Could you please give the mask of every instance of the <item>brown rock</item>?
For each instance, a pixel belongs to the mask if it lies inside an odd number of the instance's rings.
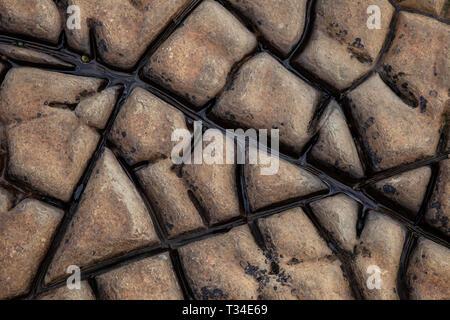
[[[311,38],[305,49],[295,61],[302,67],[340,90],[344,89],[363,76],[373,67],[383,46],[389,31],[389,27],[394,9],[388,0],[361,0],[356,6],[353,0],[318,0],[316,7],[316,17]],[[369,29],[367,25],[369,17],[366,10],[372,5],[376,5],[381,9],[380,29]]]
[[[65,285],[56,289],[50,291],[41,295],[36,298],[38,300],[96,300],[95,296],[88,282],[86,281],[80,281],[80,289],[70,289]]]
[[[0,299],[7,299],[27,292],[50,245],[54,233],[63,216],[63,211],[36,200],[30,199],[26,199],[21,202],[14,208],[9,211],[0,212]]]
[[[349,94],[352,106],[351,110],[356,121],[357,127],[363,139],[370,160],[375,170],[382,170],[408,163],[434,155],[440,138],[441,120],[427,112],[423,113],[417,108],[415,109],[406,104],[383,82],[378,74],[375,74]]]
[[[431,175],[431,171],[430,167],[422,167],[378,182],[372,187],[384,196],[396,202],[414,213],[418,212],[422,204],[427,188]]]
[[[182,175],[191,190],[203,209],[204,209],[210,224],[214,224],[232,219],[241,215],[241,211],[237,187],[236,168],[236,164],[226,164],[226,154],[224,150],[227,144],[225,139],[230,139],[217,130],[217,138],[224,142],[221,150],[215,147],[215,138],[208,142],[203,142],[203,155],[208,154],[208,150],[212,151],[215,155],[220,163],[208,163],[208,161],[204,156],[201,164],[196,164],[193,158],[190,164],[185,164],[182,169]]]
[[[426,127],[430,121],[440,122],[442,114],[448,101],[448,83],[450,83],[450,75],[448,71],[450,67],[449,45],[450,31],[450,26],[432,18],[407,12],[400,12],[397,20],[395,31],[396,36],[387,52],[383,56],[382,64],[383,68],[382,72],[383,76],[398,92],[403,99],[411,106],[418,109],[431,120],[422,124]]]
[[[107,1],[97,0],[67,0],[67,5],[79,5],[81,16],[81,28],[70,30],[65,26],[68,43],[72,48],[87,54],[91,54],[89,30],[92,26],[95,36],[95,44],[98,49],[101,58],[108,64],[123,69],[129,69],[134,66],[150,44],[190,1],[186,0],[153,0],[133,1],[111,0]],[[88,22],[93,20],[93,25]]]
[[[82,268],[87,268],[96,263],[133,250],[154,244],[158,241],[149,213],[140,195],[109,149],[106,149],[97,163],[80,201],[80,205],[65,235],[61,245],[58,249],[48,270],[45,279],[47,283],[60,279],[65,276],[67,267],[74,264]]]
[[[123,106],[122,106],[111,131],[110,138],[114,144],[120,148],[121,154],[130,165],[145,161],[155,161],[161,158],[165,158],[169,157],[173,148],[178,142],[171,141],[171,134],[177,129],[187,129],[184,116],[181,112],[140,87],[133,90],[133,91]]]
[[[426,222],[432,226],[441,230],[444,234],[449,235],[450,233],[450,195],[450,159],[446,159],[440,163],[440,170],[438,178],[434,192],[432,197],[429,202],[429,207],[425,217]]]
[[[343,112],[335,100],[331,101],[322,120],[323,123],[320,129],[320,134],[319,139],[310,152],[313,159],[324,164],[347,174],[353,178],[362,178],[364,175],[364,170],[357,151],[353,138],[349,129]]]
[[[303,33],[306,21],[306,11],[307,1],[305,0],[250,0],[243,1],[237,0],[232,0],[229,2],[251,21],[268,41],[272,43],[278,50],[287,55],[300,40]]]
[[[78,104],[75,110],[75,114],[84,122],[88,125],[100,129],[104,129],[111,114],[113,110],[120,93],[121,87],[119,86],[115,86],[107,89],[94,95],[84,99]]]
[[[228,90],[222,95],[213,110],[214,115],[236,125],[256,129],[279,129],[280,142],[294,149],[294,151],[300,153],[305,145],[310,139],[313,133],[310,126],[312,118],[321,98],[321,93],[291,73],[267,53],[261,53],[244,64]]]
[[[201,106],[214,97],[225,86],[227,77],[233,65],[254,49],[256,45],[256,39],[232,14],[215,1],[207,0],[202,2],[186,20],[183,25],[170,36],[154,53],[144,71],[146,76],[186,98],[196,106]]]
[[[375,212],[370,212],[366,220],[365,226],[360,237],[360,242],[355,249],[356,255],[354,265],[354,273],[365,298],[372,300],[394,300],[399,299],[397,288],[397,278],[400,260],[405,239],[406,230],[401,224],[389,217]],[[378,289],[376,286],[376,281],[377,275],[381,281]]]
[[[165,229],[170,238],[186,233],[200,230],[205,228],[200,214],[191,200],[189,194],[188,184],[178,175],[179,168],[173,164],[172,160],[168,159],[149,165],[136,172],[146,192],[148,198],[151,199],[164,223]],[[226,195],[219,195],[221,197]]]
[[[343,194],[338,194],[338,195],[326,198],[312,203],[311,207],[315,215],[321,224],[336,240],[339,246],[350,252],[352,252],[357,242],[357,236],[356,231],[359,212],[359,207],[358,203],[349,197]]]
[[[398,5],[409,9],[413,9],[436,15],[440,15],[444,8],[446,0],[395,0],[395,1]]]
[[[96,279],[101,297],[107,300],[183,300],[183,294],[179,285],[171,263],[168,254],[161,254],[161,255],[131,263],[95,277]]]
[[[327,186],[315,176],[307,171],[296,166],[280,158],[278,171],[274,174],[268,175],[263,174],[262,169],[268,166],[264,165],[270,157],[276,157],[259,152],[260,158],[259,164],[246,164],[244,167],[244,174],[248,198],[252,211],[259,210],[272,204],[276,204],[288,200],[304,197],[327,189]]]
[[[66,62],[60,59],[44,53],[25,48],[22,48],[14,45],[0,44],[0,54],[4,55],[12,59],[26,62],[49,65],[56,67],[65,68],[70,68],[75,66],[70,63]]]
[[[12,207],[14,203],[14,198],[13,194],[12,194],[5,189],[1,187],[0,188],[0,213],[3,213],[9,211]]]
[[[416,248],[411,257],[406,277],[409,290],[409,295],[412,300],[450,300],[450,250],[429,240],[424,238],[420,238]]]
[[[2,18],[0,21],[0,28],[12,33],[16,33],[33,37],[48,41],[56,44],[62,29],[62,19],[56,4],[51,0],[0,0],[0,14]]]

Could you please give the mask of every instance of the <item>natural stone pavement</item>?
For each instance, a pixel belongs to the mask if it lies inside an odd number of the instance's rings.
[[[79,300],[120,299],[450,299],[449,110],[450,61],[448,44],[450,36],[448,0],[385,0],[272,0],[129,0],[0,0],[0,299]],[[192,147],[211,148],[208,141],[194,140],[194,121],[202,121],[204,128],[219,129],[214,136],[238,147],[221,129],[232,128],[279,129],[280,147],[279,170],[271,176],[261,172],[276,155],[261,154],[262,162],[239,164],[174,164],[172,150],[176,147],[185,154]],[[71,290],[64,284],[70,265],[82,268],[81,289]],[[371,4],[380,7],[380,29],[367,28],[367,9]],[[80,29],[69,29],[67,7],[78,5],[81,16]],[[191,138],[180,143],[171,139],[175,129],[190,130]],[[374,289],[373,270],[379,270],[380,286]],[[215,150],[216,158],[225,160],[227,153],[223,150]]]

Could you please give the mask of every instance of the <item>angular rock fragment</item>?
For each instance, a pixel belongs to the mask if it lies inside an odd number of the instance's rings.
[[[265,129],[279,129],[280,142],[285,145],[300,153],[313,134],[311,126],[312,118],[321,98],[321,93],[291,73],[267,53],[261,53],[248,61],[242,66],[230,87],[222,95],[212,111],[215,116],[233,124],[244,128]]]
[[[189,196],[189,188],[185,180],[178,176],[178,169],[169,158],[150,165],[137,171],[138,177],[146,192],[148,198],[152,200],[163,221],[165,229],[170,238],[186,233],[200,230],[205,228],[200,214]],[[226,196],[222,194],[218,197]]]
[[[446,0],[395,0],[396,3],[400,6],[410,9],[412,9],[432,14],[436,15],[440,15],[443,12]]]
[[[177,142],[171,141],[172,133],[178,129],[182,129],[187,130],[185,118],[182,112],[173,107],[145,90],[141,88],[136,88],[130,95],[117,116],[110,134],[110,138],[115,145],[119,147],[121,154],[130,166],[143,161],[155,161],[162,158],[168,158]]]
[[[419,210],[422,204],[427,188],[431,175],[431,167],[423,167],[386,179],[382,180],[374,184],[372,188],[385,197],[394,201],[416,214]]]
[[[301,67],[340,90],[347,88],[354,82],[371,70],[377,60],[389,32],[389,27],[394,9],[388,0],[362,0],[356,4],[351,0],[319,0],[316,6],[316,17],[313,32],[309,42],[296,61]],[[381,12],[379,28],[369,28],[370,16],[367,12],[370,6],[377,6]]]
[[[358,152],[344,115],[343,112],[334,99],[329,105],[322,121],[322,125],[319,132],[319,139],[312,149],[311,154],[314,160],[345,173],[354,178],[362,178],[364,174],[363,166],[359,158]]]
[[[218,3],[210,0],[206,0],[201,3],[185,21],[182,26],[171,35],[154,53],[144,71],[146,76],[184,97],[196,106],[201,106],[214,97],[225,86],[228,74],[234,64],[241,60],[256,47],[256,38],[234,16]]]
[[[378,74],[374,74],[361,85],[349,93],[352,113],[356,121],[356,126],[362,138],[372,166],[377,171],[413,162],[419,159],[430,157],[435,154],[440,139],[441,117],[428,112],[422,112],[417,108],[412,108],[401,100],[383,81]]]
[[[417,300],[450,300],[450,250],[447,248],[424,238],[420,238],[414,251],[411,255],[406,277],[409,294],[410,299]]]
[[[343,194],[338,194],[338,195],[326,198],[312,203],[311,207],[315,215],[321,224],[336,240],[339,246],[352,253],[357,241],[357,224],[359,213],[359,207],[358,203],[349,197]]]
[[[82,97],[97,92],[104,81],[99,79],[74,76],[31,68],[13,68],[7,74],[0,93],[0,121],[5,125],[9,155],[8,173],[15,178],[29,184],[34,188],[46,194],[64,201],[70,200],[72,193],[96,147],[100,135],[93,129],[80,122],[74,113],[64,106],[77,104]]]
[[[259,153],[260,161],[257,165],[248,163],[244,167],[244,174],[248,199],[252,210],[253,211],[259,210],[272,204],[276,204],[285,201],[303,197],[319,192],[327,190],[327,186],[320,180],[312,174],[307,171],[296,166],[280,158],[278,171],[273,174],[267,175],[262,174],[262,170],[270,157],[275,157],[275,155],[271,155]]]
[[[429,202],[428,210],[425,216],[425,219],[428,224],[442,231],[445,235],[450,235],[450,166],[450,159],[446,159],[440,163],[440,170],[437,182],[432,197]]]
[[[14,45],[0,44],[0,54],[1,54],[10,58],[16,60],[38,64],[43,64],[61,68],[71,68],[75,66],[70,63],[64,61],[60,59],[44,53],[25,48],[19,47]]]
[[[286,56],[300,40],[303,33],[306,21],[307,0],[249,0],[245,1],[235,0],[230,0],[230,3],[251,21],[268,41]]]
[[[57,43],[60,34],[62,30],[62,19],[59,11],[54,1],[50,0],[0,0],[0,28],[12,33],[16,33],[37,38],[54,43]]]
[[[130,263],[96,277],[96,280],[101,298],[108,300],[183,300],[183,295],[179,285],[168,254],[162,254],[157,256]]]
[[[30,199],[25,199],[12,209],[0,212],[0,299],[5,299],[14,297],[18,295],[25,294],[29,289],[41,262],[45,256],[50,245],[53,235],[63,216],[63,211],[36,200]]]
[[[36,298],[38,300],[96,300],[95,296],[88,282],[86,281],[80,281],[80,288],[70,289],[65,285],[56,289],[50,291],[41,295]]]
[[[158,241],[149,213],[141,197],[135,187],[109,149],[105,149],[101,157],[98,161],[80,200],[80,204],[49,267],[45,278],[47,283],[60,279],[65,276],[67,267],[75,264],[81,268],[87,268],[94,264],[124,253],[140,248],[153,245]]]
[[[104,129],[111,114],[113,110],[120,93],[121,87],[119,86],[115,86],[106,89],[101,92],[95,94],[82,100],[77,106],[75,110],[75,114],[84,122],[88,125],[95,128],[100,129]]]
[[[385,215],[375,212],[370,212],[366,220],[365,226],[360,237],[360,241],[355,250],[355,256],[354,269],[355,275],[363,294],[366,299],[375,300],[394,300],[399,299],[397,287],[397,277],[399,269],[399,265],[405,239],[406,230],[400,223]]]
[[[179,13],[188,4],[189,0],[152,0],[134,1],[112,0],[105,1],[99,0],[66,0],[67,6],[75,5],[80,8],[81,19],[80,28],[74,28],[69,14],[65,26],[65,30],[69,46],[83,53],[92,54],[91,49],[89,30],[93,28],[95,36],[95,45],[99,52],[100,57],[108,64],[121,69],[129,69],[134,66],[150,44]],[[67,28],[70,24],[71,29]]]

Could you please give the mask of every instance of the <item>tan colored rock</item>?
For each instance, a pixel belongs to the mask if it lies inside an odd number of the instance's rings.
[[[234,64],[241,60],[256,47],[256,38],[234,16],[218,3],[210,0],[202,2],[186,20],[183,25],[170,36],[154,53],[144,71],[146,76],[184,97],[196,106],[201,106],[214,97],[225,86],[228,74]]]
[[[304,197],[319,192],[327,190],[327,186],[315,176],[307,171],[296,166],[280,158],[278,171],[273,174],[264,175],[262,169],[268,166],[264,164],[269,162],[266,160],[273,156],[259,153],[260,161],[258,164],[250,164],[248,161],[244,168],[244,174],[248,198],[252,211],[259,210],[272,204],[276,204],[285,201]]]
[[[21,202],[15,207],[9,211],[0,212],[0,299],[5,299],[24,294],[28,291],[42,261],[46,254],[52,240],[53,235],[63,216],[63,211],[36,200],[30,199],[26,199]]]
[[[88,282],[86,281],[80,281],[80,289],[70,289],[65,285],[58,288],[45,293],[41,295],[36,298],[38,300],[96,300],[95,296]]]
[[[444,8],[446,0],[395,0],[396,3],[400,6],[410,9],[412,9],[429,13],[436,15],[440,15]]]
[[[378,182],[374,184],[373,189],[377,190],[382,195],[396,202],[402,206],[410,210],[411,212],[416,213],[420,210],[427,188],[431,175],[431,167],[423,167],[410,171],[406,172]]]
[[[115,106],[117,100],[119,96],[121,88],[120,86],[116,86],[105,89],[101,92],[95,94],[82,100],[77,106],[75,110],[75,114],[84,122],[88,125],[95,128],[100,129],[104,129],[111,114]]]
[[[13,45],[4,44],[0,44],[0,54],[1,54],[10,58],[16,60],[38,64],[42,64],[62,68],[71,68],[75,66],[72,64],[50,55],[30,49],[20,47]]]
[[[353,0],[319,0],[316,6],[316,16],[312,34],[308,44],[295,61],[303,68],[340,90],[347,88],[372,69],[377,59],[389,32],[389,28],[394,9],[388,0],[361,0],[356,6]],[[370,5],[377,5],[381,11],[380,29],[369,29],[367,25],[369,17],[367,11]]]
[[[189,196],[189,188],[184,179],[178,176],[178,172],[179,168],[173,164],[172,160],[166,159],[147,166],[141,169],[136,172],[147,196],[155,206],[163,221],[165,229],[170,239],[185,233],[201,230],[205,228],[200,214]],[[221,197],[226,195],[219,195]]]
[[[410,299],[417,300],[450,300],[450,250],[425,238],[420,238],[416,248],[411,256],[406,276]]]
[[[423,113],[417,108],[415,109],[404,103],[382,80],[378,74],[374,75],[348,94],[351,101],[351,110],[356,121],[356,126],[363,139],[368,156],[374,169],[378,171],[413,162],[419,159],[430,157],[435,154],[440,138],[441,120],[427,112]]]
[[[105,149],[93,170],[92,175],[80,200],[80,204],[48,269],[45,279],[46,283],[58,280],[65,276],[67,267],[75,264],[81,268],[87,268],[97,263],[142,247],[153,245],[159,241],[154,229],[148,210],[135,187],[109,149]]]
[[[433,18],[407,12],[400,12],[398,18],[395,31],[396,36],[382,60],[382,73],[384,77],[397,91],[408,104],[420,110],[422,114],[426,115],[430,120],[422,125],[428,127],[430,121],[440,122],[443,113],[448,103],[448,83],[450,83],[450,52],[449,46],[450,26]]]
[[[450,235],[450,195],[450,159],[446,159],[440,163],[440,170],[438,178],[434,192],[429,202],[429,207],[425,217],[426,222],[430,225],[442,231],[445,235]]]
[[[319,139],[310,152],[313,159],[333,168],[333,170],[338,170],[347,174],[353,178],[362,178],[364,174],[363,166],[360,160],[356,146],[350,131],[343,112],[335,100],[331,100],[327,110],[322,120],[322,124],[320,131]]]
[[[222,95],[212,112],[215,116],[231,123],[245,128],[268,129],[270,135],[270,129],[279,129],[280,142],[290,147],[296,152],[300,153],[313,134],[311,122],[321,98],[321,93],[291,73],[267,53],[261,53],[248,61],[242,66],[230,87]]]
[[[360,241],[355,250],[356,254],[354,265],[354,269],[355,275],[363,294],[366,299],[375,300],[394,300],[399,299],[397,285],[397,277],[399,269],[399,265],[405,239],[406,230],[400,223],[385,215],[375,212],[370,212],[366,220],[365,226],[360,237]],[[379,288],[376,287],[376,280],[381,279]]]
[[[357,224],[359,212],[359,206],[357,202],[344,194],[338,194],[338,195],[326,198],[312,203],[311,207],[315,215],[321,224],[336,240],[339,246],[352,253],[357,241]]]
[[[267,40],[276,48],[284,54],[287,55],[300,40],[304,30],[306,20],[307,0],[301,0],[247,0],[243,1],[237,0],[231,0],[230,3],[252,22]]]
[[[202,163],[196,164],[193,154],[191,164],[185,164],[182,169],[182,174],[183,178],[186,182],[203,209],[204,209],[210,224],[214,224],[232,219],[241,215],[241,210],[239,200],[237,181],[237,169],[235,164],[227,164],[226,153],[225,154],[227,144],[226,139],[230,139],[217,130],[217,135],[208,142],[204,142],[198,141],[197,143],[203,143],[203,155],[207,154],[214,153],[216,159],[221,163],[209,163],[207,158],[203,156]],[[221,150],[216,143],[216,138],[223,142]],[[204,139],[207,139],[205,134]]]
[[[5,189],[1,187],[0,188],[0,214],[4,213],[10,210],[12,207],[14,203],[14,195]]]
[[[133,68],[150,44],[179,13],[188,4],[189,0],[151,0],[133,1],[111,0],[106,1],[98,0],[67,0],[67,6],[76,5],[80,8],[81,20],[80,30],[75,28],[70,30],[65,23],[65,30],[70,47],[87,54],[91,55],[89,29],[93,28],[95,36],[95,44],[102,59],[108,64],[118,68],[125,69]]]
[[[136,88],[130,95],[118,114],[110,134],[110,138],[115,145],[119,147],[121,154],[130,165],[145,161],[155,161],[161,158],[169,158],[174,147],[179,142],[171,140],[172,133],[177,129],[187,129],[185,118],[182,112],[173,107],[145,90],[141,88]]]
[[[48,41],[53,43],[57,43],[62,29],[62,19],[59,11],[54,1],[50,0],[0,0],[0,28],[6,30],[11,33],[16,33]]]
[[[131,263],[95,277],[97,282],[100,295],[103,299],[110,300],[183,300],[183,294],[179,285],[168,254],[163,254]]]

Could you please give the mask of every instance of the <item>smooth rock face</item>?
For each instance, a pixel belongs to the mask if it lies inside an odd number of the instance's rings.
[[[207,0],[202,2],[184,22],[182,26],[171,35],[154,53],[144,71],[146,76],[184,97],[196,106],[201,106],[211,99],[225,86],[227,77],[233,65],[251,52],[256,47],[256,38],[229,12],[215,1]]]
[[[49,42],[56,43],[62,30],[62,19],[59,11],[54,1],[50,0],[0,0],[0,28],[12,33],[16,33],[41,39]]]
[[[226,147],[229,143],[225,142],[229,139],[219,131],[216,131],[217,135],[208,142],[204,142],[198,141],[197,143],[203,143],[203,154],[214,154],[216,159],[221,163],[208,163],[207,158],[203,157],[204,158],[201,164],[195,164],[194,154],[192,158],[191,164],[185,164],[182,169],[182,177],[189,186],[198,202],[205,211],[209,223],[214,224],[232,219],[241,215],[241,207],[240,209],[237,181],[237,170],[235,164],[226,164]],[[215,147],[216,138],[223,142],[222,149]]]
[[[396,3],[400,6],[410,9],[412,9],[429,13],[436,15],[440,15],[444,8],[446,0],[395,0]]]
[[[279,129],[280,142],[291,148],[296,152],[300,153],[313,134],[311,123],[314,113],[321,99],[321,94],[315,89],[302,80],[291,73],[267,53],[261,53],[248,61],[242,66],[230,87],[225,91],[212,111],[215,116],[242,128],[267,129],[270,135],[270,129]]]
[[[164,223],[165,229],[170,238],[172,238],[188,232],[197,231],[205,228],[200,214],[189,196],[189,187],[185,180],[179,177],[179,168],[173,164],[172,160],[166,159],[150,165],[136,172],[146,192],[147,196],[155,206]]]
[[[447,248],[424,238],[420,238],[416,248],[410,258],[409,266],[406,275],[410,298],[416,300],[450,300],[450,250]]]
[[[247,0],[243,1],[237,0],[228,1],[241,13],[249,19],[269,42],[276,48],[284,54],[287,55],[299,41],[304,31],[306,19],[307,0]]]
[[[119,147],[122,157],[131,165],[144,161],[155,161],[162,158],[168,158],[178,141],[171,141],[172,133],[178,129],[183,129],[187,130],[185,118],[182,112],[171,106],[142,88],[136,88],[132,92],[123,106],[122,106],[111,131],[110,138],[115,145]]]
[[[63,211],[39,201],[31,199],[25,199],[12,209],[0,212],[0,299],[5,299],[24,294],[28,291],[40,264],[48,250],[54,233],[64,214]],[[6,209],[4,205],[2,209]]]
[[[0,95],[0,120],[6,127],[6,132],[9,154],[9,162],[8,173],[15,178],[29,184],[34,188],[46,194],[64,201],[70,200],[72,193],[96,147],[100,135],[93,129],[80,122],[73,112],[63,106],[76,104],[85,96],[97,92],[104,80],[99,79],[73,76],[31,68],[13,68],[7,74],[2,84],[2,89]]]
[[[80,29],[73,28],[70,30],[65,23],[65,30],[69,46],[86,54],[91,54],[89,28],[93,27],[95,36],[95,44],[98,49],[101,58],[108,64],[118,68],[125,69],[133,68],[150,44],[177,15],[189,1],[185,0],[152,0],[134,1],[112,0],[105,1],[99,0],[66,0],[67,6],[74,5],[79,6],[81,18]]]
[[[390,23],[394,10],[388,0],[360,0],[356,6],[353,0],[318,0],[316,7],[316,17],[313,32],[309,42],[296,61],[301,67],[340,90],[344,89],[363,76],[373,67],[388,35]],[[367,10],[372,4],[379,7],[381,11],[380,29],[369,29],[367,25],[369,17]]]
[[[440,170],[432,198],[430,199],[429,206],[428,210],[425,216],[425,219],[428,224],[442,231],[444,234],[449,235],[450,233],[450,186],[450,159],[446,159],[440,163]]]
[[[262,164],[266,162],[264,159],[257,164],[249,164],[249,161],[244,167],[244,176],[247,189],[247,195],[252,211],[255,211],[273,204],[288,200],[304,197],[318,192],[327,190],[327,186],[316,177],[307,171],[300,168],[280,158],[279,159],[279,169],[275,174],[267,175],[262,175],[262,168],[266,166]],[[267,154],[262,157],[273,157]]]
[[[159,241],[154,229],[149,213],[140,195],[109,149],[105,149],[97,163],[80,201],[80,205],[50,265],[45,278],[47,283],[65,277],[67,266],[76,265],[82,268],[89,267],[96,263],[133,250],[154,244]]]
[[[400,258],[402,253],[406,232],[405,228],[398,222],[387,216],[376,212],[370,212],[366,220],[365,226],[360,237],[360,241],[355,250],[356,255],[354,265],[354,273],[365,298],[372,300],[394,300],[399,299],[397,287],[397,277],[399,268]],[[377,279],[381,280],[377,286]]]
[[[319,139],[312,149],[311,154],[314,160],[345,173],[354,178],[362,178],[364,175],[364,170],[357,151],[356,146],[350,131],[343,112],[335,100],[331,100],[327,110],[321,121],[322,125],[319,131]]]
[[[418,108],[413,108],[403,102],[383,81],[378,74],[374,75],[348,94],[351,101],[351,110],[356,121],[357,129],[362,137],[368,156],[373,168],[377,171],[403,165],[424,158],[434,156],[440,137],[441,122],[440,117],[435,117],[428,112],[423,112]]]
[[[382,75],[409,105],[420,110],[420,113],[430,118],[421,126],[437,128],[437,125],[431,125],[432,120],[440,124],[442,114],[448,102],[448,84],[450,80],[450,75],[448,71],[450,67],[449,45],[450,31],[450,26],[429,17],[406,12],[400,12],[398,18],[395,31],[396,35],[389,49],[383,57],[382,64],[383,68]]]
[[[12,59],[21,61],[34,63],[39,64],[43,64],[61,68],[71,68],[75,66],[70,63],[66,62],[60,59],[44,53],[25,48],[19,47],[14,45],[0,44],[0,53]]]
[[[37,297],[36,300],[96,300],[95,296],[88,282],[86,281],[80,281],[80,289],[70,289],[65,285],[56,289],[50,291]]]
[[[257,220],[266,244],[274,259],[279,264],[279,276],[287,278],[285,282],[276,282],[274,288],[266,293],[270,299],[308,299],[330,300],[353,299],[351,290],[342,270],[340,261],[333,255],[327,244],[320,236],[312,223],[299,207],[265,219]]]
[[[315,215],[321,224],[336,240],[339,246],[350,252],[352,252],[357,242],[357,224],[359,212],[359,207],[358,203],[349,197],[343,194],[338,194],[338,195],[326,198],[312,203],[311,207]]]
[[[378,182],[372,187],[382,195],[396,202],[405,208],[416,214],[419,210],[422,204],[427,188],[431,175],[431,167],[422,167]]]
[[[183,300],[183,295],[179,285],[168,254],[162,254],[157,256],[140,260],[118,268],[98,276],[96,278],[100,295],[102,299],[111,300]]]

